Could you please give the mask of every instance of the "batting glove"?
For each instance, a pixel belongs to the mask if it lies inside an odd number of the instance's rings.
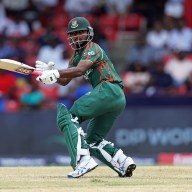
[[[50,61],[49,60],[48,64],[45,63],[41,61],[37,60],[36,62],[35,69],[36,67],[36,71],[42,71],[40,72],[47,70],[53,70],[54,68],[54,64],[55,66],[54,62]]]
[[[59,70],[46,70],[42,72],[42,75],[37,77],[36,79],[37,81],[41,81],[43,83],[47,85],[53,84],[53,83],[57,82],[57,80],[60,76],[59,72],[57,71]]]

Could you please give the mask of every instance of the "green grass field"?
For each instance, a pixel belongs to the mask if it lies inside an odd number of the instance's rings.
[[[51,166],[49,167],[0,167],[0,192],[118,192],[116,191],[123,192],[187,192],[192,191],[192,167],[188,166],[138,166],[134,173],[133,177],[129,178],[119,178],[116,173],[109,169],[108,167],[102,166],[99,167],[93,171],[82,177],[77,179],[69,179],[65,176],[72,168],[65,166],[63,167],[59,166],[55,167]]]

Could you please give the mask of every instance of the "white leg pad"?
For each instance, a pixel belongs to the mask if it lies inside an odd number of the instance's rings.
[[[81,136],[85,136],[85,134],[82,128],[81,127],[77,129],[78,133],[78,137],[77,148],[77,161],[79,161],[81,156],[90,155],[89,149],[82,149],[81,146]]]
[[[108,141],[104,140],[103,141],[102,140],[98,146],[94,146],[95,144],[96,143],[90,144],[90,147],[99,149],[101,153],[106,160],[107,161],[113,165],[114,167],[119,168],[119,164],[118,161],[119,157],[123,154],[123,151],[120,149],[118,150],[114,157],[113,157],[103,149],[107,144],[111,144],[113,146],[114,144]]]

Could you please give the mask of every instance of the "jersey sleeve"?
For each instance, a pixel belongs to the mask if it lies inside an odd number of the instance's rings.
[[[85,49],[82,55],[81,60],[85,60],[90,61],[94,63],[95,63],[103,59],[103,51],[100,47],[100,46],[95,43],[91,42]]]
[[[68,68],[74,67],[72,60],[72,59],[71,57],[68,64]]]

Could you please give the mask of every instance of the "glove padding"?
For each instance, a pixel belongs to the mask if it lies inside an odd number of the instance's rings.
[[[55,63],[51,61],[47,62],[49,63],[47,64],[41,61],[37,60],[36,62],[35,69],[36,67],[36,71],[42,71],[40,72],[47,70],[53,70],[54,68]]]
[[[47,85],[53,84],[53,83],[57,82],[57,80],[60,76],[59,72],[57,71],[59,70],[46,70],[41,73],[43,74],[39,76],[35,79],[38,81],[42,81],[41,82]]]

